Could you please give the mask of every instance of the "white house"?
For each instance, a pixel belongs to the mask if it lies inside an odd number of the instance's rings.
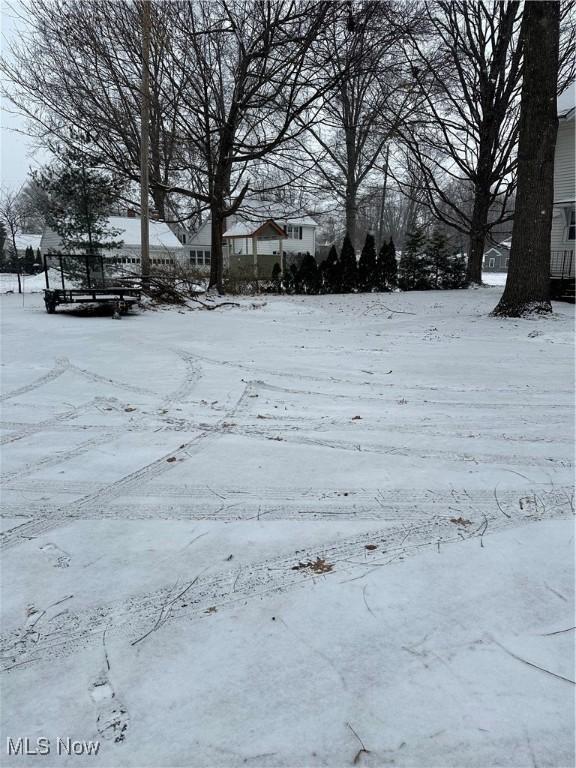
[[[559,123],[555,153],[554,174],[554,205],[551,238],[551,276],[554,289],[554,282],[574,278],[574,260],[576,228],[575,186],[576,182],[575,144],[576,140],[575,121],[576,108],[572,106],[558,111]]]
[[[314,255],[316,248],[316,236],[317,222],[305,213],[282,203],[250,199],[244,201],[238,213],[228,218],[223,232],[224,244],[224,267],[236,273],[250,276],[269,277],[276,262],[282,265],[292,262],[308,253]],[[186,249],[190,265],[202,268],[210,267],[211,258],[211,221],[207,220],[195,233],[188,238]]]
[[[139,217],[133,216],[109,216],[106,225],[117,233],[111,239],[115,241],[122,241],[121,247],[106,250],[102,252],[105,259],[119,265],[134,265],[134,271],[139,271],[141,256],[141,221]],[[151,220],[149,224],[149,249],[152,266],[167,265],[183,260],[184,250],[183,245],[167,224],[161,221]],[[46,229],[42,235],[40,247],[42,254],[47,256],[61,252],[65,254],[60,238],[54,231]]]

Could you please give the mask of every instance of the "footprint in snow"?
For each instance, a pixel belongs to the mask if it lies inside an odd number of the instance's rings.
[[[113,688],[106,675],[102,674],[97,680],[93,682],[89,689],[90,695],[98,710],[97,727],[98,732],[103,739],[119,743],[125,740],[129,722],[129,717],[126,707],[116,696]]]
[[[71,559],[69,554],[61,549],[56,545],[52,543],[47,543],[39,548],[41,552],[45,555],[53,567],[61,568],[65,568],[69,567]]]

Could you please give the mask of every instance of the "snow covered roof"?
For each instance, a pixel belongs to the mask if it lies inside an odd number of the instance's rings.
[[[141,243],[141,221],[139,217],[130,217],[110,216],[108,220],[109,226],[115,229],[122,230],[117,239],[122,239],[125,246],[131,246],[140,247]],[[161,247],[172,250],[176,248],[181,249],[182,245],[177,237],[166,223],[162,221],[149,220],[149,239],[150,247]]]
[[[141,248],[141,221],[139,217],[110,216],[107,220],[108,227],[119,232],[112,239],[116,241],[122,241],[125,248]],[[152,249],[173,251],[182,249],[182,245],[177,237],[166,223],[162,221],[150,220],[149,225],[149,244]],[[61,247],[61,241],[56,232],[46,229],[41,238],[41,248],[43,252],[58,251]]]
[[[17,250],[25,250],[30,246],[36,251],[40,246],[41,239],[42,235],[38,234],[26,233],[20,233],[15,236],[16,246]]]
[[[265,221],[241,221],[236,223],[225,232],[223,236],[228,238],[243,237],[250,237],[257,234],[266,234],[271,231],[275,235],[279,237],[287,237],[284,229],[275,221],[269,219]]]

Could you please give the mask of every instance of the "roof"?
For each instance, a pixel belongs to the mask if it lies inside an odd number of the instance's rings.
[[[230,238],[251,237],[259,234],[263,234],[267,229],[272,229],[279,238],[286,238],[286,233],[283,227],[271,219],[264,221],[254,221],[250,222],[246,221],[238,222],[231,227],[224,233],[223,237]]]
[[[566,120],[573,120],[576,106],[576,91],[572,83],[563,93],[558,96],[557,104],[558,118]]]
[[[141,243],[141,219],[138,217],[131,217],[109,216],[108,221],[110,227],[121,231],[117,238],[123,240],[125,246],[129,247],[131,246],[140,247]],[[162,221],[149,220],[149,241],[150,247],[158,247],[172,250],[176,248],[181,249],[182,245],[177,236],[173,233],[168,224]]]
[[[137,217],[110,216],[107,220],[108,227],[119,232],[111,240],[123,242],[123,246],[127,248],[141,248],[141,219]],[[149,244],[151,248],[173,251],[182,249],[182,245],[177,237],[166,223],[161,221],[149,220]],[[42,236],[42,248],[43,252],[56,251],[61,248],[61,241],[57,233],[47,229]]]
[[[16,247],[19,250],[26,250],[27,247],[31,246],[35,250],[39,249],[42,236],[41,234],[25,233],[20,233],[15,235]]]

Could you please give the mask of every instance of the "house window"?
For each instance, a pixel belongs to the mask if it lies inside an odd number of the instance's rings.
[[[289,224],[287,224],[285,228],[286,230],[286,237],[289,239],[295,239],[302,240],[302,227]]]
[[[508,268],[509,264],[509,256],[507,256],[505,260],[505,267]]]
[[[186,243],[186,234],[184,233],[182,233],[181,237],[181,241],[184,246]]]
[[[576,210],[573,209],[569,212],[568,217],[567,240],[570,241],[574,241],[576,238]]]
[[[211,262],[211,250],[199,250],[195,249],[190,251],[190,264],[194,266],[209,266]]]
[[[488,263],[489,268],[494,268],[495,266],[495,258],[490,258],[489,261],[489,265]]]

